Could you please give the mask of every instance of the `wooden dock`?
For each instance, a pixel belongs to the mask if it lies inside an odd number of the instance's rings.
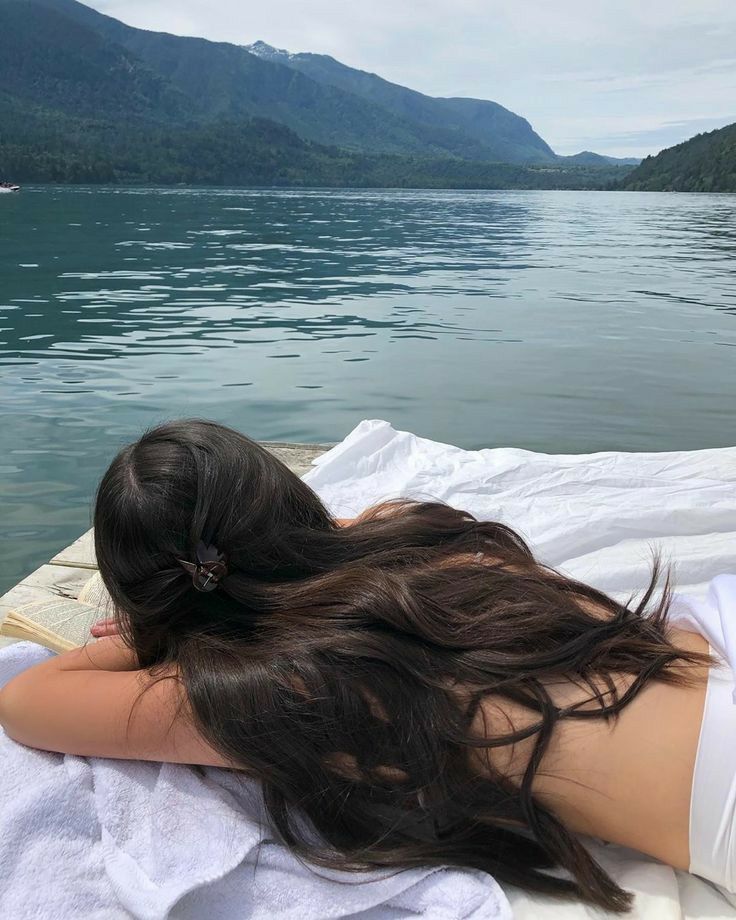
[[[89,530],[43,565],[25,578],[0,598],[0,623],[8,612],[23,605],[63,597],[76,599],[84,585],[97,569],[93,543],[93,533]],[[263,444],[298,475],[304,474],[310,467],[313,460],[328,450],[330,445],[309,445],[270,442]],[[0,646],[12,641],[0,638]]]

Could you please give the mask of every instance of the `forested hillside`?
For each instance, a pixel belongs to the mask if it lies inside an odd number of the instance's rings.
[[[554,189],[559,188],[599,188],[602,181],[610,182],[619,170],[613,167],[607,171],[596,168],[546,168],[476,162],[444,158],[414,158],[391,155],[372,155],[325,147],[301,139],[289,129],[263,118],[242,122],[215,122],[183,128],[159,127],[143,124],[103,125],[80,118],[58,120],[37,111],[29,122],[25,113],[0,102],[0,119],[6,124],[17,123],[14,140],[0,139],[0,174],[21,182],[237,185],[250,186],[484,188]]]
[[[732,124],[721,129],[698,135],[679,145],[663,150],[656,156],[648,157],[622,181],[619,187],[629,190],[644,191],[736,192],[736,124]]]

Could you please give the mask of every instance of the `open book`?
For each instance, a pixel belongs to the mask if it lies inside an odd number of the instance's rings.
[[[28,604],[10,611],[0,626],[0,636],[35,642],[57,652],[64,652],[94,641],[90,635],[90,628],[98,620],[111,616],[111,603],[98,572],[84,586],[77,600],[62,598]]]

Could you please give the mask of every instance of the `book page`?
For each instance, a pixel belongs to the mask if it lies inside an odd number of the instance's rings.
[[[33,622],[77,646],[84,645],[91,640],[90,629],[94,622],[101,618],[101,612],[99,608],[67,599],[59,599],[21,606],[15,611],[22,617]],[[11,620],[13,616],[12,611],[7,618]]]
[[[78,597],[78,602],[99,608],[99,619],[109,618],[113,616],[113,605],[112,600],[102,580],[100,573],[96,572],[84,585]]]

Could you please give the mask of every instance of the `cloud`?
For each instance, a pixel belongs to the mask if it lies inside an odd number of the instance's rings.
[[[688,138],[723,127],[723,119],[697,118],[688,120],[670,122],[651,128],[615,133],[608,136],[601,136],[601,143],[622,150],[646,148],[657,150],[680,143],[683,137]],[[728,123],[736,122],[736,108]]]
[[[644,155],[685,139],[699,119],[713,126],[726,124],[736,116],[736,4],[729,0],[595,0],[560,0],[553,4],[545,0],[373,0],[369,3],[346,3],[342,0],[270,0],[269,4],[223,0],[87,0],[94,8],[139,27],[244,44],[260,39],[291,50],[330,54],[346,63],[433,95],[462,95],[493,99],[524,116],[562,154],[588,148],[615,155]]]

